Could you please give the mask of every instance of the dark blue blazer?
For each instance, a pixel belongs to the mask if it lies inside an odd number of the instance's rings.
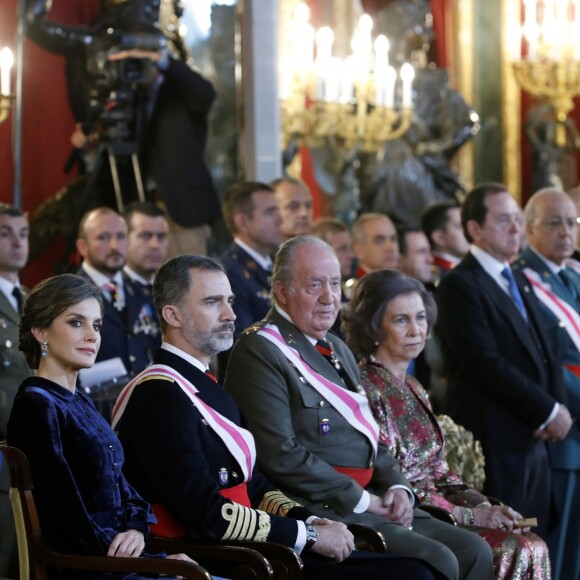
[[[271,302],[269,297],[271,288],[269,281],[270,272],[264,269],[245,251],[234,241],[220,259],[225,267],[235,298],[233,308],[236,315],[235,328],[235,336],[236,340],[244,330],[263,318],[268,312],[271,306]]]
[[[101,335],[101,345],[96,361],[102,361],[117,357],[121,358],[129,374],[137,374],[143,370],[152,362],[155,351],[161,344],[161,337],[158,323],[153,304],[151,290],[138,282],[133,281],[123,272],[125,296],[125,308],[120,311],[116,309],[113,303],[103,296],[104,306],[104,314]],[[82,266],[77,273],[90,280]]]
[[[217,540],[223,539],[226,530],[234,525],[235,512],[230,513],[228,507],[231,502],[218,493],[221,488],[229,488],[242,483],[241,469],[224,443],[206,422],[187,396],[176,383],[160,379],[150,379],[136,386],[118,426],[118,431],[126,456],[125,473],[129,481],[152,503],[161,503],[193,537]],[[244,426],[240,412],[232,397],[204,373],[177,355],[160,348],[154,362],[171,366],[188,379],[199,391],[199,397],[214,409],[238,425]],[[301,507],[294,507],[288,511],[289,518],[271,515],[266,540],[294,547],[297,535],[297,524],[293,519],[306,519],[312,512]],[[275,513],[273,509],[277,502],[272,500],[268,510],[267,494],[279,491],[255,471],[248,484],[248,495],[253,508]],[[229,536],[230,540],[253,539],[253,525],[260,519],[257,513],[245,508],[247,512],[245,517],[246,523]]]
[[[542,529],[546,529],[549,507],[550,483],[548,459],[544,441],[534,438],[534,431],[547,420],[556,402],[566,403],[561,367],[553,355],[540,306],[529,284],[520,272],[513,273],[527,309],[528,323],[523,318],[510,298],[487,273],[471,253],[442,279],[437,292],[439,315],[436,330],[441,339],[445,364],[449,379],[444,406],[446,412],[472,432],[481,441],[486,461],[486,477],[485,492],[498,497],[522,513],[538,515]]]

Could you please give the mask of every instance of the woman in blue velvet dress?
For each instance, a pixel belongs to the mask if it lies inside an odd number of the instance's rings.
[[[156,522],[149,506],[126,481],[122,473],[123,451],[120,443],[108,424],[100,415],[89,398],[76,387],[78,370],[93,366],[100,344],[100,331],[102,316],[102,301],[99,290],[81,277],[66,274],[49,279],[36,286],[26,302],[20,324],[19,348],[23,351],[31,368],[38,369],[37,376],[26,379],[20,386],[7,427],[7,443],[24,451],[30,463],[34,485],[33,493],[44,535],[51,547],[76,554],[139,557],[144,551],[149,532],[148,524]],[[50,578],[93,578],[99,575],[55,571]],[[190,560],[187,556],[180,554],[167,557]],[[106,579],[126,577],[122,575],[106,574]],[[139,576],[128,575],[133,580]]]

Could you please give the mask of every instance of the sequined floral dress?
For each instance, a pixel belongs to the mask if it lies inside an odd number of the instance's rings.
[[[388,370],[374,360],[363,359],[360,364],[362,385],[367,394],[373,414],[380,428],[380,438],[391,450],[400,463],[402,472],[406,475],[421,503],[440,507],[451,511],[454,506],[475,507],[487,501],[486,496],[464,484],[456,473],[450,470],[446,460],[443,434],[431,407],[426,391],[414,378],[407,375],[404,385]],[[532,533],[516,534],[496,529],[469,527],[485,539],[492,548],[495,578],[521,580],[527,579],[546,580],[551,578],[550,564],[547,546],[539,537]]]

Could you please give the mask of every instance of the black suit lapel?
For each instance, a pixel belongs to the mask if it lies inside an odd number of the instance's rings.
[[[473,269],[477,279],[478,284],[482,287],[495,305],[499,314],[508,320],[516,335],[530,353],[536,365],[541,369],[541,361],[545,358],[540,345],[534,337],[533,330],[522,316],[508,294],[502,290],[494,279],[484,270],[476,259],[472,258],[475,265]],[[522,279],[519,273],[514,272],[517,284],[525,304],[528,317],[532,316],[530,312],[529,301],[530,288]]]

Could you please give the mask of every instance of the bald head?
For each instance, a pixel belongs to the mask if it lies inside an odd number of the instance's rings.
[[[124,266],[127,256],[127,226],[125,220],[113,210],[104,206],[90,211],[84,215],[80,223],[78,237],[76,246],[79,253],[88,264],[105,275],[111,277]]]
[[[524,216],[526,223],[527,238],[529,246],[547,259],[559,265],[572,255],[577,239],[578,228],[577,219],[577,210],[569,195],[559,189],[545,188],[534,194],[527,203],[524,212]]]

